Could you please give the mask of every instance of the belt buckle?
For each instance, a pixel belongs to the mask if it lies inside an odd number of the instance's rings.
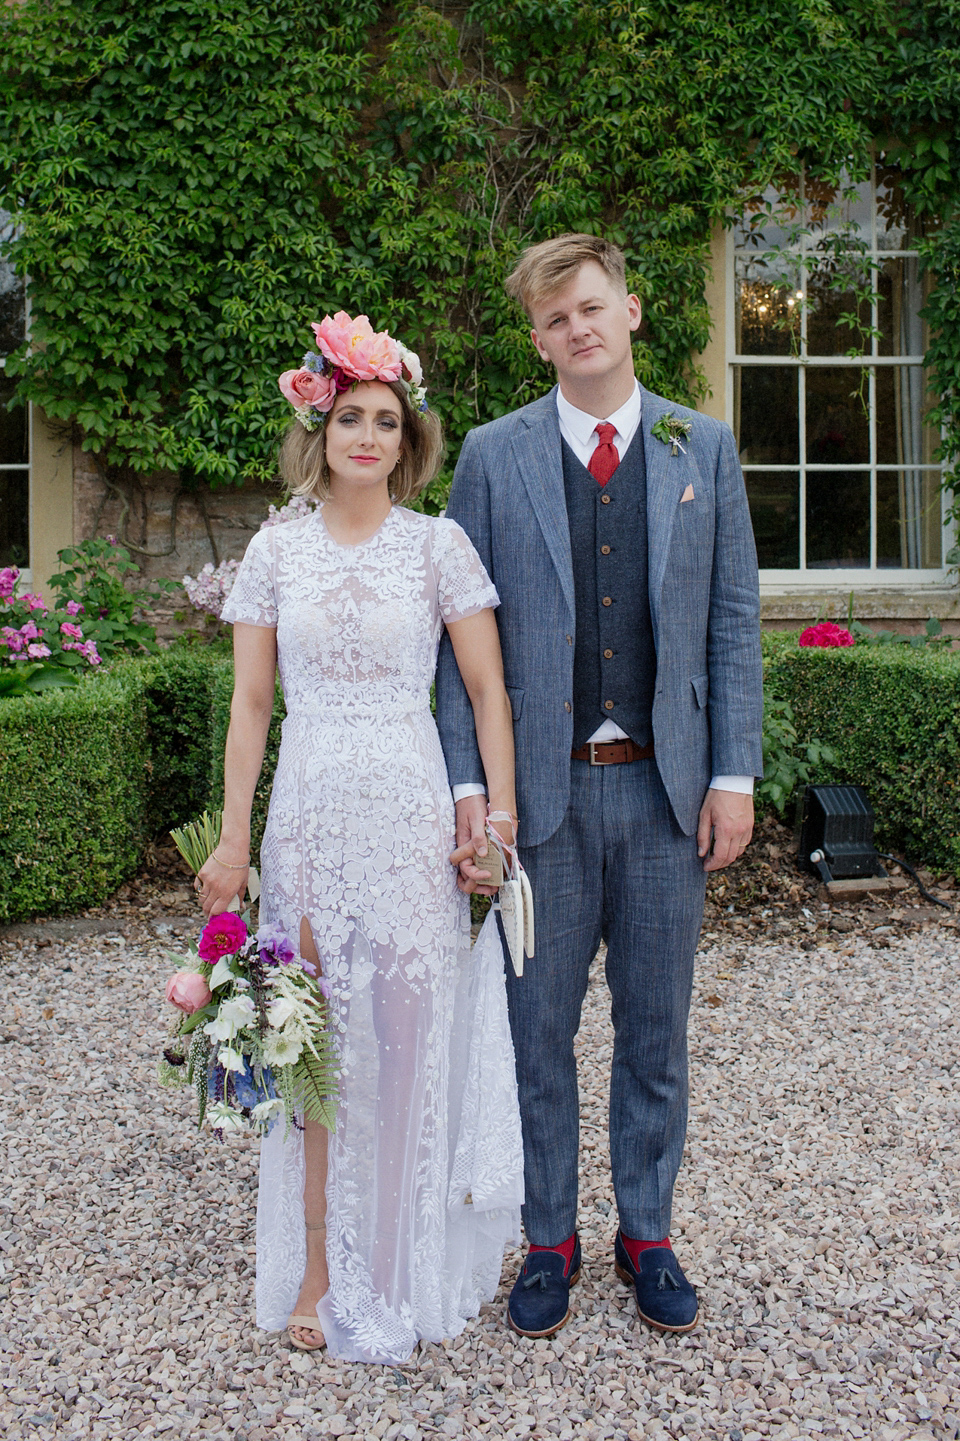
[[[597,760],[595,756],[597,745],[604,743],[588,742],[589,758],[589,764],[592,766],[601,766],[606,763],[601,760]]]

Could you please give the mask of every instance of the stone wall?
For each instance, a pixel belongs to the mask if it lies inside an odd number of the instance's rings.
[[[283,500],[279,484],[275,488],[258,484],[189,490],[182,488],[175,474],[126,477],[120,489],[108,487],[93,457],[76,447],[74,452],[73,533],[75,542],[107,534],[116,536],[130,551],[145,580],[163,577],[180,582],[185,573],[195,577],[205,564],[243,556],[247,543],[267,514],[269,505]],[[164,598],[151,617],[161,636],[171,637],[188,629],[208,629],[208,622],[190,606],[183,591]]]

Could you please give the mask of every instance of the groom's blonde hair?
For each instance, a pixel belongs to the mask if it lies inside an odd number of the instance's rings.
[[[564,287],[576,274],[584,263],[592,261],[600,265],[615,289],[625,297],[628,293],[625,275],[625,257],[618,247],[601,237],[583,233],[567,233],[525,248],[505,283],[506,292],[522,306],[528,317],[532,319],[532,309]]]

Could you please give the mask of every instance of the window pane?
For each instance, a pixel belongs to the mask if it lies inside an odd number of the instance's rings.
[[[899,471],[879,471],[877,477],[877,509],[878,513],[877,560],[878,568],[941,568],[942,562],[943,527],[941,514],[940,475],[937,471],[903,470]]]
[[[734,233],[734,243],[737,249],[744,248],[754,250],[785,246],[796,243],[798,228],[801,222],[800,210],[789,205],[777,188],[769,187],[762,196],[749,203],[737,221]],[[799,194],[799,180],[795,187]]]
[[[920,317],[925,297],[918,258],[886,259],[877,277],[878,301],[878,327],[881,333],[878,343],[878,353],[882,355],[923,355],[926,349],[924,324]]]
[[[787,263],[770,265],[752,257],[737,257],[735,289],[736,303],[736,347],[739,354],[758,354],[781,355],[799,354],[800,339],[799,270]]]
[[[0,370],[0,465],[17,465],[26,464],[28,460],[27,445],[26,409],[23,404],[10,408],[14,390],[14,382],[12,377],[6,377]]]
[[[807,353],[811,355],[845,355],[855,348],[858,354],[871,352],[871,307],[869,299],[863,299],[863,289],[871,290],[874,284],[873,273],[869,268],[858,279],[859,300],[853,289],[845,288],[844,281],[849,278],[849,271],[828,260],[809,272],[807,282]]]
[[[869,427],[866,409],[867,381],[865,372],[859,367],[811,367],[806,370],[806,427],[807,461],[812,464],[848,465],[869,463]]]
[[[877,367],[876,386],[877,433],[877,461],[881,464],[928,465],[932,463],[939,444],[937,432],[925,422],[925,414],[931,402],[922,366],[899,367]]]
[[[796,367],[741,366],[735,370],[735,422],[742,464],[796,464],[799,460],[798,372]]]
[[[28,534],[28,471],[0,471],[0,567],[15,565],[22,568],[29,564]]]
[[[870,562],[870,489],[869,472],[840,471],[811,471],[807,473],[807,568],[825,568],[868,567]]]
[[[903,192],[901,172],[897,169],[877,166],[877,249],[886,251],[915,248],[922,232],[921,228],[907,206]]]
[[[799,567],[799,476],[797,472],[778,472],[746,471],[745,478],[760,568],[795,569]]]
[[[805,198],[809,213],[809,225],[814,234],[827,232],[851,225],[856,226],[868,246],[872,244],[872,215],[871,184],[869,180],[861,182],[856,186],[845,184],[839,187],[807,178],[805,185]]]
[[[25,337],[26,316],[25,311],[25,291],[23,279],[15,274],[12,267],[3,257],[4,243],[9,240],[12,232],[10,218],[6,212],[0,210],[0,356],[8,355],[21,345]]]

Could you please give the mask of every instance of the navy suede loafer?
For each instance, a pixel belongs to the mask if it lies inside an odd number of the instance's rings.
[[[579,1281],[581,1266],[581,1250],[578,1238],[569,1266],[560,1252],[538,1251],[529,1253],[510,1295],[508,1306],[508,1324],[515,1333],[532,1338],[550,1337],[562,1328],[570,1318],[569,1289]]]
[[[696,1292],[685,1276],[671,1248],[662,1246],[648,1247],[639,1253],[639,1269],[634,1266],[618,1232],[615,1245],[615,1270],[621,1280],[634,1287],[639,1316],[645,1323],[662,1332],[681,1333],[691,1331],[698,1324],[699,1308]]]

